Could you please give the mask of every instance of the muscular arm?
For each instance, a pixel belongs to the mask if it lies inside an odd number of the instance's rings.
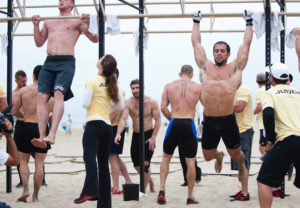
[[[200,70],[201,74],[202,73],[204,72],[201,72],[203,69],[205,72],[206,68],[206,62],[207,60],[205,51],[202,45],[201,44],[200,28],[199,23],[194,23],[193,29],[192,32],[191,41],[192,39],[192,44],[194,52],[194,56],[196,63],[198,66]]]
[[[240,47],[238,51],[237,58],[235,61],[236,67],[236,69],[241,70],[243,70],[245,67],[247,63],[248,59],[248,57],[253,36],[253,31],[252,26],[246,26],[246,29],[244,33],[244,39],[243,43]]]
[[[166,91],[167,85],[164,90],[162,95],[161,106],[161,111],[165,117],[169,120],[171,119],[171,114],[169,110],[168,109],[169,102],[168,100],[167,93],[167,89]]]
[[[296,53],[298,57],[298,68],[300,73],[300,28],[295,28],[294,30],[294,34],[296,38]]]
[[[261,103],[257,103],[256,107],[254,111],[254,114],[257,114],[261,112],[262,110],[262,104]]]
[[[48,30],[46,26],[47,22],[48,21],[45,21],[43,27],[41,31],[40,32],[39,25],[39,21],[35,23],[34,19],[33,21],[34,27],[34,41],[37,47],[39,47],[43,46],[43,45],[46,41],[48,37]],[[35,17],[34,15],[33,20]]]
[[[89,15],[87,14],[82,14],[80,27],[80,31],[84,33],[89,40],[95,43],[97,43],[99,40],[99,36],[98,34],[94,36],[88,31],[89,25]]]
[[[116,137],[121,134],[121,133],[124,129],[126,124],[126,121],[128,117],[129,113],[129,109],[130,103],[128,102],[131,102],[127,100],[125,104],[125,107],[123,111],[122,112],[120,120],[118,126],[117,130]]]
[[[24,117],[24,113],[20,110],[22,105],[22,89],[21,89],[18,94],[14,97],[13,103],[12,114],[17,117],[19,118],[23,118]]]
[[[233,107],[233,111],[236,113],[240,113],[243,112],[243,111],[245,108],[247,104],[247,102],[242,100],[238,100],[234,105]]]
[[[158,104],[155,100],[153,100],[151,105],[152,105],[152,115],[155,121],[154,128],[152,135],[152,137],[156,137],[156,135],[157,135],[161,125],[161,121],[160,112]]]

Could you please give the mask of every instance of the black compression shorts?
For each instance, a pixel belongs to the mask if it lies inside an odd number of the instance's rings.
[[[208,150],[212,149],[216,149],[220,141],[221,136],[223,140],[226,147],[226,148],[231,149],[235,149],[241,146],[240,141],[239,129],[238,128],[235,115],[231,114],[227,116],[217,117],[205,116],[204,121],[203,129],[202,142],[202,148]]]
[[[134,165],[134,167],[140,166],[140,162],[139,143],[140,145],[139,133],[137,132],[133,132],[132,136],[131,151],[131,158]],[[149,143],[145,143],[145,162],[146,160],[149,164],[148,168],[149,167],[153,155],[153,151],[149,150]],[[144,132],[145,142],[151,138],[153,131],[153,129]]]
[[[196,156],[197,152],[198,145],[196,129],[194,124],[194,120],[192,119],[186,119],[172,118],[170,121],[165,137],[163,147],[164,152],[167,154],[171,155],[173,154],[176,147],[181,148],[183,155],[188,158],[193,158]]]

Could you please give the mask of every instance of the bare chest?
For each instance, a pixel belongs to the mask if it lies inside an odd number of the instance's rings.
[[[75,36],[78,32],[79,34],[79,24],[81,23],[76,20],[54,20],[49,22],[48,22],[47,26],[48,32],[49,35],[54,34],[61,33],[68,34],[72,34],[72,32]]]
[[[134,118],[138,118],[140,115],[140,105],[137,103],[136,103],[132,105],[130,111],[130,115]],[[145,103],[143,107],[144,107],[144,117],[146,117],[151,115],[151,106],[147,103]]]

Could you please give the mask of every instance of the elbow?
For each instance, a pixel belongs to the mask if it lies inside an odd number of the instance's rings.
[[[18,166],[19,164],[19,160],[17,159],[12,162],[12,166]]]

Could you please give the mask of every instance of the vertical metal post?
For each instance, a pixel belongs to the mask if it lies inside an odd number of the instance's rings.
[[[13,21],[8,21],[7,37],[8,37],[7,57],[7,101],[8,105],[11,105],[12,103],[12,62],[13,48],[12,35],[13,25]],[[10,166],[7,166],[6,168],[7,172],[6,177],[7,181],[6,186],[6,192],[9,193],[12,191],[12,171]],[[13,9],[12,11],[13,5],[13,0],[8,0],[7,3],[7,9],[8,17],[13,17]]]
[[[280,61],[281,63],[285,63],[285,30],[284,28],[280,33]],[[280,187],[281,191],[280,197],[281,199],[285,198],[285,175],[282,180],[282,183]],[[285,0],[281,0],[281,6],[280,11],[283,12],[285,11]],[[281,18],[285,29],[285,18],[285,17],[284,14]]]
[[[105,23],[104,14],[102,14],[100,4],[99,7],[99,44],[98,42],[99,46],[99,58],[100,58],[105,55]],[[101,0],[104,8],[105,10],[105,0]]]
[[[266,0],[265,3],[265,17],[266,23],[265,28],[266,32],[265,39],[265,55],[266,60],[265,65],[268,66],[271,64],[271,11],[270,6],[271,8],[270,1],[271,0]],[[270,87],[270,85],[267,73],[266,71],[266,89],[267,91]]]
[[[144,41],[143,43],[144,18],[142,17],[140,18],[139,19],[139,108],[140,120],[139,118],[140,123],[139,127],[140,131],[139,133],[140,149],[140,191],[144,193],[145,193],[144,178],[145,169],[144,164],[145,156],[145,151],[144,124]],[[139,0],[139,7],[140,11],[139,12],[140,14],[144,14],[144,0]]]

